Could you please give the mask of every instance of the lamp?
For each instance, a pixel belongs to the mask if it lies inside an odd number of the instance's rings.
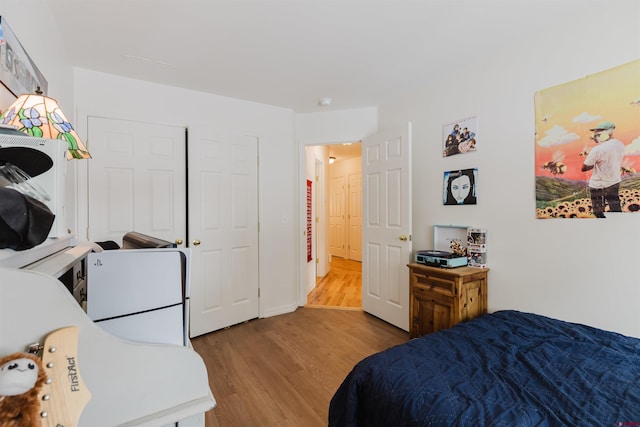
[[[86,159],[91,157],[84,144],[61,110],[56,100],[42,95],[39,86],[35,94],[22,94],[0,117],[0,124],[15,126],[18,130],[35,137],[66,140],[69,147],[67,154],[67,159]]]
[[[336,158],[337,157],[331,156],[329,158],[329,164],[333,164],[335,162]]]

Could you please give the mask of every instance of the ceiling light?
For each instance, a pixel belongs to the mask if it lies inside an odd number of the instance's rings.
[[[331,105],[332,101],[332,98],[322,98],[318,100],[318,105],[324,107]]]
[[[335,162],[336,158],[337,157],[331,156],[329,158],[329,164],[333,164]]]

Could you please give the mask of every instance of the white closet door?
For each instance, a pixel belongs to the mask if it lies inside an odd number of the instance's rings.
[[[258,137],[239,132],[192,126],[189,130],[189,245],[192,255],[192,270],[190,332],[191,337],[197,336],[254,318],[259,316],[258,254]]]
[[[112,240],[122,245],[122,236],[129,231],[135,231],[173,242],[186,239],[186,154],[185,129],[180,127],[89,116],[87,146],[93,157],[88,161],[88,239],[92,241]]]

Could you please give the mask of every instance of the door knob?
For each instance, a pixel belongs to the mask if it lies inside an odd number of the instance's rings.
[[[199,246],[201,243],[201,241],[196,239],[196,240],[193,241],[193,245],[195,246]]]
[[[180,245],[183,244],[183,240],[181,239],[176,239],[175,241],[176,245]]]
[[[407,236],[403,234],[404,235],[400,235],[399,238],[399,240],[403,241],[407,241],[408,239],[408,237]]]

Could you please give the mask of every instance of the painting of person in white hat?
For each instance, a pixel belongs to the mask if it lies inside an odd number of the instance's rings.
[[[592,171],[589,181],[589,187],[592,205],[593,213],[597,218],[605,218],[605,210],[607,203],[611,212],[621,212],[621,208],[619,196],[619,187],[621,180],[621,167],[625,149],[624,145],[620,140],[613,138],[615,124],[610,121],[604,121],[589,131],[593,132],[591,138],[597,145],[591,149],[585,160],[581,169],[583,172]]]

